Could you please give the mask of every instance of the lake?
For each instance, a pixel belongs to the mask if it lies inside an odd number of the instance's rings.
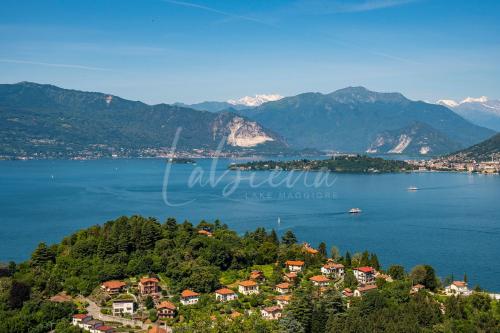
[[[337,246],[343,254],[347,249],[352,253],[366,249],[377,254],[384,267],[398,263],[409,269],[417,264],[424,263],[433,265],[441,278],[453,274],[456,279],[461,279],[466,272],[471,286],[478,284],[491,291],[500,291],[500,208],[500,177],[496,175],[483,175],[459,173],[359,174],[329,174],[331,185],[309,186],[300,181],[290,187],[283,185],[275,187],[266,182],[257,187],[251,185],[250,180],[238,178],[239,173],[225,171],[230,160],[219,160],[215,168],[214,181],[226,173],[215,186],[187,185],[194,169],[202,179],[207,179],[212,160],[198,160],[197,165],[173,164],[168,179],[166,198],[172,205],[166,205],[163,189],[166,161],[157,159],[117,159],[86,161],[0,161],[0,262],[26,260],[39,241],[54,243],[78,229],[110,220],[122,215],[138,214],[157,217],[162,221],[171,215],[181,222],[186,219],[196,224],[202,219],[210,220],[219,219],[241,233],[260,226],[275,229],[281,234],[289,229],[293,230],[299,239],[316,247],[320,241]],[[270,176],[270,172],[241,173],[242,177],[254,176],[254,183],[263,182]],[[346,213],[352,207],[362,208],[362,214],[354,215]],[[419,191],[407,191],[408,186],[418,186]],[[311,181],[319,175],[312,173],[307,175]],[[286,173],[277,178],[283,180],[291,175]],[[224,186],[233,193],[223,195]]]

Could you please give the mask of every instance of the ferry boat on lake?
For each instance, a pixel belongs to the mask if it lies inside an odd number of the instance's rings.
[[[349,211],[350,214],[357,214],[361,213],[361,209],[359,208],[351,208]]]
[[[419,188],[414,186],[410,186],[409,188],[408,186],[408,191],[415,191],[419,190]]]

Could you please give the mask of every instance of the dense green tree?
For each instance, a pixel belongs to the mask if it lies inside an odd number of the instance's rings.
[[[410,274],[410,276],[414,284],[420,283],[430,290],[435,290],[438,286],[438,281],[434,270],[431,266],[427,265],[418,265],[413,268]]]
[[[335,261],[339,259],[340,255],[340,251],[339,250],[336,246],[332,246],[330,250],[330,256],[334,261],[335,259]]]
[[[347,251],[344,257],[344,265],[346,268],[350,268],[352,265],[352,261],[351,256],[349,251]]]
[[[322,258],[326,258],[327,256],[327,251],[326,244],[323,242],[321,242],[318,247],[319,254],[320,254]]]
[[[147,309],[150,310],[148,309],[153,309],[155,305],[153,299],[150,295],[148,295],[145,300],[144,303]]]
[[[285,312],[285,316],[279,321],[279,333],[305,333],[305,331],[301,323],[291,315],[287,315]]]
[[[295,235],[292,230],[287,230],[283,236],[282,237],[282,243],[285,245],[291,245],[297,243],[297,239]]]
[[[392,278],[398,280],[402,280],[406,278],[406,273],[404,267],[400,265],[394,265],[390,266],[387,272]]]
[[[8,303],[9,307],[13,309],[17,309],[22,307],[25,301],[29,300],[31,292],[31,287],[25,283],[20,281],[14,280],[11,285],[8,298]]]
[[[50,251],[46,244],[42,242],[38,246],[33,253],[31,257],[31,261],[32,265],[36,266],[40,266],[50,261],[53,261],[54,258],[54,254]]]
[[[369,266],[373,267],[376,271],[380,270],[380,263],[379,263],[377,255],[373,253],[371,253],[369,261]]]
[[[303,288],[299,288],[294,294],[288,307],[289,315],[300,323],[306,333],[311,332],[312,319],[313,313],[313,304],[311,292],[309,289]]]

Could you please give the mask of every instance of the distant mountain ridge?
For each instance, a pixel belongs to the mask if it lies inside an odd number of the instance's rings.
[[[271,149],[287,149],[287,144],[280,136],[264,128],[259,124],[242,116],[227,112],[213,113],[164,104],[148,105],[141,102],[127,100],[116,96],[100,93],[64,89],[51,85],[24,82],[16,84],[0,84],[0,155],[6,156],[48,154],[52,156],[69,156],[83,150],[101,150],[109,152],[133,151],[171,147],[177,128],[182,128],[177,149],[216,149],[222,139],[227,136],[223,148],[227,150],[238,149],[259,149],[263,147]]]
[[[449,108],[464,118],[475,124],[498,131],[500,131],[500,100],[490,100],[487,96],[482,96],[478,98],[469,97],[459,102],[447,99],[439,100],[435,103],[445,106]]]
[[[445,107],[420,101],[411,101],[399,93],[382,93],[371,91],[363,87],[348,87],[328,94],[314,93],[306,93],[266,103],[258,107],[239,111],[239,113],[252,119],[283,136],[292,146],[349,152],[403,153],[414,152],[421,154],[439,154],[470,146],[493,135],[493,131],[472,124]],[[409,143],[400,142],[401,135],[407,135]],[[415,127],[416,122],[422,125]]]
[[[475,145],[466,149],[459,151],[454,153],[449,156],[452,159],[460,161],[473,161],[479,162],[495,160],[500,160],[500,132],[490,138]]]
[[[276,94],[258,94],[254,96],[245,96],[241,98],[237,99],[231,99],[227,101],[223,102],[217,101],[207,101],[199,103],[192,104],[178,103],[173,104],[175,105],[182,106],[192,108],[198,110],[213,112],[228,111],[241,110],[256,107],[270,101],[275,101],[283,98],[283,96]]]

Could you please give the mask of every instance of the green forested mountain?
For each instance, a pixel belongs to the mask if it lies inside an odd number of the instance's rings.
[[[182,128],[177,149],[215,149],[223,137],[227,136],[233,140],[225,143],[224,149],[238,149],[268,147],[280,149],[286,146],[283,140],[277,135],[263,128],[259,124],[229,112],[213,113],[164,104],[149,105],[136,101],[131,101],[107,94],[63,89],[50,85],[23,82],[16,84],[0,84],[0,155],[11,156],[43,154],[69,156],[85,149],[111,151],[117,152],[153,148],[170,147],[177,129]]]
[[[458,148],[463,148],[481,141],[492,135],[493,131],[471,124],[444,106],[409,100],[399,93],[381,93],[370,91],[362,87],[349,87],[329,94],[307,93],[264,104],[256,108],[239,112],[253,119],[284,136],[291,145],[348,152],[364,152],[369,150],[379,153],[385,153],[395,150],[401,153],[420,151],[430,154],[453,151]],[[418,133],[412,133],[411,128],[415,123],[424,124],[426,134],[421,136],[423,126]],[[423,136],[430,140],[421,140]]]
[[[448,156],[454,159],[468,161],[474,160],[478,162],[483,161],[500,160],[500,133],[499,133],[484,141],[472,146],[468,148],[457,152]]]

